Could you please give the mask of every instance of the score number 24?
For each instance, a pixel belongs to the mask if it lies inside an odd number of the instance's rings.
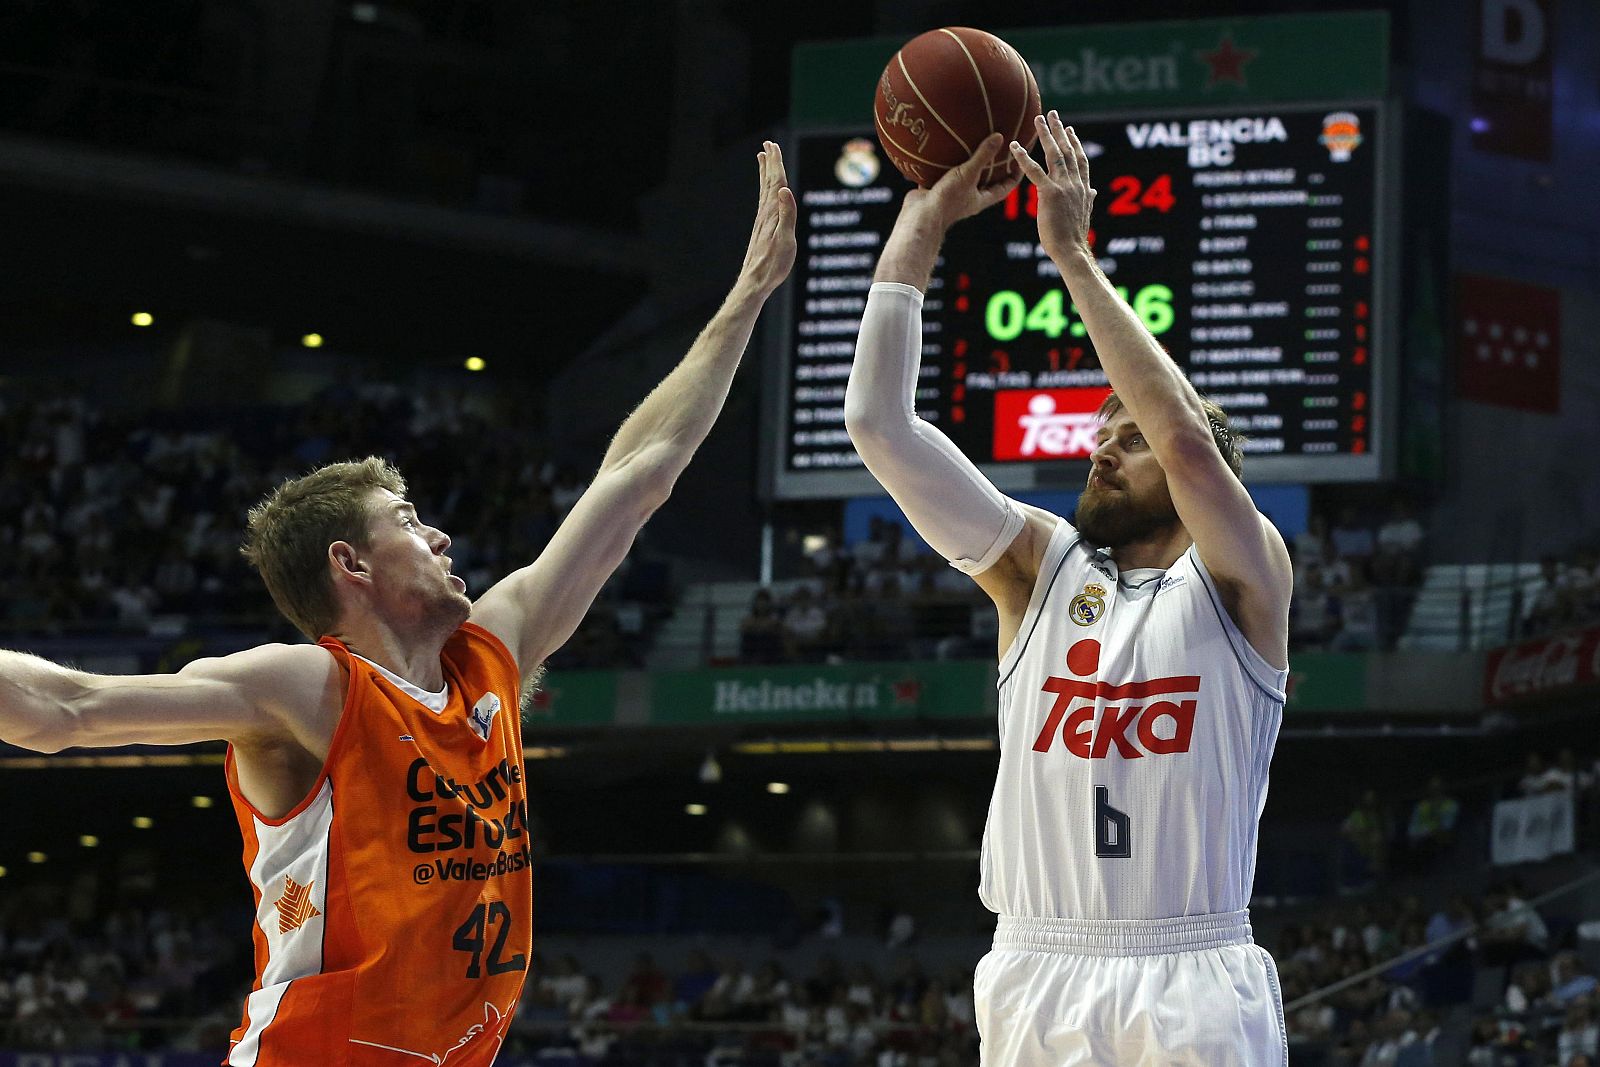
[[[1147,209],[1165,214],[1175,205],[1170,174],[1160,174],[1146,185],[1133,175],[1121,175],[1111,179],[1109,185],[1114,195],[1105,209],[1114,216],[1138,215]],[[1003,201],[1003,216],[1008,220],[1018,219],[1025,212],[1028,218],[1038,218],[1038,188],[1029,183],[1025,191],[1020,187],[1012,190]]]

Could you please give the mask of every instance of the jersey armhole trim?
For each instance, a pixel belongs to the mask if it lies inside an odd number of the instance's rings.
[[[1254,684],[1279,704],[1286,703],[1286,693],[1283,688],[1288,676],[1288,669],[1274,668],[1250,645],[1223,605],[1213,579],[1201,560],[1195,547],[1191,546],[1186,554],[1190,557],[1224,633],[1236,658]]]
[[[1046,602],[1072,549],[1078,544],[1080,537],[1077,530],[1065,519],[1059,519],[1042,562],[1041,579],[1037,580],[1017,635],[1001,660],[999,666],[1000,673],[996,685],[997,689],[1003,687],[1015,671],[1038,624]],[[1058,537],[1061,545],[1053,567],[1050,567],[1051,556],[1057,552]],[[1043,569],[1050,569],[1049,580],[1042,580]]]
[[[522,672],[515,658],[502,640],[492,632],[478,624],[468,621],[459,626],[459,630],[482,639],[509,669],[514,683],[513,692],[520,692],[522,685]]]
[[[331,767],[339,745],[354,717],[351,713],[351,705],[355,698],[354,669],[349,660],[355,657],[340,643],[337,651],[328,645],[319,643],[327,651],[342,672],[345,688],[345,697],[341,708],[340,719],[317,777],[304,797],[285,815],[276,819],[267,817],[246,798],[237,780],[234,751],[236,746],[229,742],[225,760],[225,775],[231,792],[255,819],[268,826],[283,827],[301,814],[315,801],[325,782],[331,782]]]

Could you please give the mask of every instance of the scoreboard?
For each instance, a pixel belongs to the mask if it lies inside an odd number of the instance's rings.
[[[1387,472],[1390,445],[1398,227],[1394,215],[1398,124],[1389,106],[1376,100],[1065,116],[1088,151],[1097,196],[1090,245],[1108,279],[1199,390],[1223,406],[1246,439],[1246,477],[1251,482],[1376,480]],[[1026,181],[1007,200],[951,230],[927,292],[917,407],[1006,491],[1081,485],[1094,436],[1094,412],[1109,387],[1097,354],[1055,267],[1038,243],[1036,191]],[[778,498],[881,494],[850,444],[843,422],[843,397],[872,272],[908,185],[887,161],[869,130],[802,131],[786,150],[799,203],[798,256],[768,368],[769,486]]]

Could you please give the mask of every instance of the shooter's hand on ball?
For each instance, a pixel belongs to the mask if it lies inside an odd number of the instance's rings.
[[[1003,139],[1001,134],[994,133],[985,138],[966,162],[949,170],[930,188],[912,190],[906,195],[903,210],[907,213],[915,212],[929,219],[942,233],[962,219],[975,215],[1001,201],[1020,183],[1021,174],[1009,174],[987,185],[979,184],[984,171],[996,166]]]
[[[1088,158],[1074,130],[1063,126],[1056,110],[1051,110],[1047,117],[1039,116],[1035,120],[1048,169],[1035,162],[1021,145],[1013,141],[1009,149],[1025,175],[1038,189],[1038,225],[1041,243],[1049,256],[1059,265],[1065,257],[1077,255],[1092,256],[1087,237],[1096,190],[1091,187]]]
[[[796,200],[788,185],[780,146],[768,140],[758,155],[760,189],[757,213],[739,282],[754,289],[761,300],[765,300],[788,276],[796,256],[795,222],[797,214]]]

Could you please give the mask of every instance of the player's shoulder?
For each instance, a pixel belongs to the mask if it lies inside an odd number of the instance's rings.
[[[180,670],[179,675],[194,680],[221,683],[235,690],[239,696],[258,705],[296,707],[315,703],[332,688],[340,688],[338,663],[326,648],[311,644],[268,643],[225,655],[195,660]]]
[[[1076,538],[1077,532],[1068,519],[1046,509],[1016,500],[1015,505],[1021,512],[1024,518],[1023,535],[1029,538],[1035,559],[1042,559],[1054,538]]]
[[[447,641],[444,652],[445,658],[459,660],[465,657],[476,657],[499,669],[509,669],[514,677],[520,674],[520,665],[506,640],[493,630],[474,620],[469,620],[458,627]]]

